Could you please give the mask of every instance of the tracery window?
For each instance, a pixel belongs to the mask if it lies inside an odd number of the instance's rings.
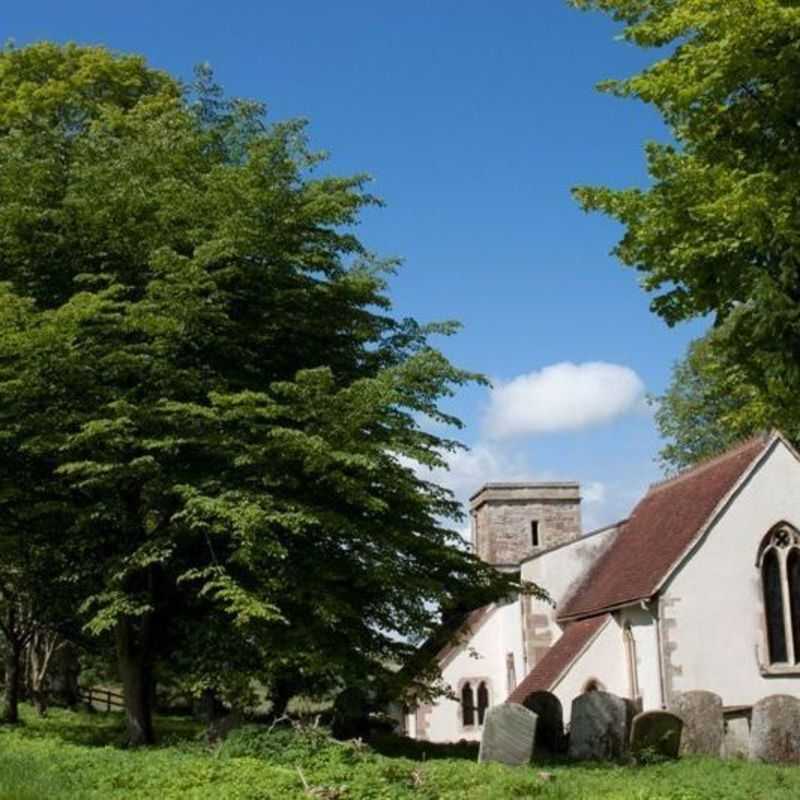
[[[774,528],[763,540],[759,553],[758,563],[761,574],[764,603],[767,642],[770,664],[796,664],[800,662],[800,533],[790,526],[783,524]]]

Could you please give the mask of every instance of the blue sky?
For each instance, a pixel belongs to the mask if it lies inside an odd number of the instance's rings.
[[[209,62],[228,93],[267,101],[272,118],[308,117],[313,145],[330,152],[332,172],[368,172],[387,208],[367,212],[358,233],[378,254],[402,257],[405,264],[391,286],[398,313],[423,320],[459,319],[464,331],[441,346],[457,364],[486,374],[506,388],[494,393],[476,387],[461,392],[449,405],[468,425],[461,438],[476,449],[455,459],[448,482],[462,495],[484,480],[536,478],[579,479],[586,487],[585,521],[589,527],[624,515],[648,482],[661,476],[654,462],[660,441],[640,393],[664,390],[671,364],[702,329],[700,323],[671,330],[653,315],[633,272],[622,267],[608,253],[621,231],[610,220],[581,213],[568,192],[577,183],[646,184],[641,143],[667,137],[659,118],[643,105],[598,94],[593,87],[602,78],[630,75],[654,57],[618,40],[618,29],[602,15],[576,12],[562,0],[453,1],[389,3],[309,0],[304,3],[139,0],[136,4],[33,0],[5,5],[0,18],[2,37],[21,45],[43,39],[105,44],[117,50],[142,52],[153,65],[188,78],[195,63]],[[616,368],[570,366],[604,361]]]

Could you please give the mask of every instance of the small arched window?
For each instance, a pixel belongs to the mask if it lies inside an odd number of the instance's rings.
[[[800,659],[800,534],[787,524],[775,527],[763,540],[759,553],[758,563],[761,575],[769,660],[770,664],[796,664]]]
[[[489,706],[489,694],[486,682],[482,681],[478,686],[477,695],[477,702],[478,724],[483,725],[486,712]]]
[[[584,685],[582,692],[587,693],[599,691],[605,691],[605,687],[603,683],[596,678],[590,678]]]
[[[461,693],[461,700],[462,722],[464,727],[474,726],[475,722],[475,710],[473,690],[471,684],[468,682],[462,686]]]

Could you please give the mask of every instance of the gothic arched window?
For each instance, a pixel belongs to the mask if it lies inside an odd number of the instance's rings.
[[[759,564],[761,575],[765,614],[767,644],[770,664],[795,664],[800,662],[800,533],[786,524],[775,527],[765,538],[759,552]]]
[[[471,684],[467,682],[462,686],[461,693],[461,701],[462,721],[463,727],[473,726],[475,723],[475,710],[473,690]]]
[[[489,704],[489,694],[486,682],[482,681],[478,686],[477,695],[477,702],[478,724],[483,725],[485,714]]]

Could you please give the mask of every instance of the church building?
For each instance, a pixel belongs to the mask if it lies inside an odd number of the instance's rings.
[[[746,443],[650,488],[626,520],[582,535],[578,483],[490,483],[471,496],[472,542],[476,554],[500,570],[513,571],[548,591],[553,604],[525,595],[472,611],[453,640],[436,657],[451,696],[432,704],[421,704],[405,717],[406,733],[417,738],[440,742],[479,739],[487,707],[508,701],[522,703],[535,692],[552,692],[560,701],[568,724],[572,699],[584,692],[599,688],[639,702],[644,710],[669,707],[680,692],[701,689],[718,693],[727,707],[747,707],[767,694],[800,694],[800,456],[779,432]]]

